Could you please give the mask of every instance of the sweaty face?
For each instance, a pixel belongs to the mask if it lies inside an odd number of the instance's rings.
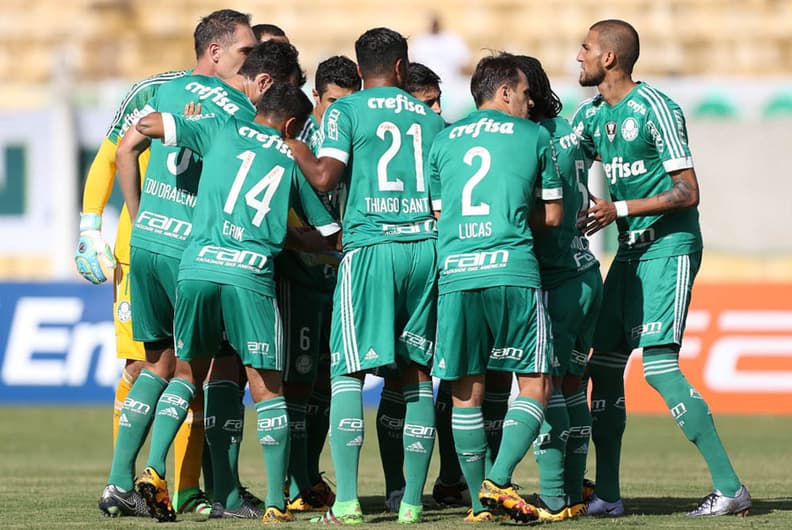
[[[423,102],[432,109],[435,113],[440,114],[442,113],[441,100],[441,90],[436,85],[419,90],[417,90],[411,94],[416,98]]]
[[[508,114],[521,118],[528,118],[529,110],[534,105],[529,95],[529,85],[526,76],[522,71],[518,71],[519,80],[516,86],[510,90],[510,97],[507,104],[508,108]]]
[[[256,40],[252,30],[248,25],[238,24],[235,30],[233,39],[227,44],[222,47],[216,67],[218,76],[224,79],[227,79],[237,74],[251,49],[256,45]]]
[[[321,120],[327,108],[330,105],[337,100],[352,93],[353,90],[341,87],[333,83],[328,83],[325,88],[324,92],[320,95],[318,93],[314,93],[315,105],[314,113],[317,120]]]
[[[592,30],[588,33],[579,51],[576,60],[581,63],[581,70],[579,78],[579,84],[585,87],[598,85],[604,80],[606,71],[601,62],[603,52],[599,42],[598,33]]]

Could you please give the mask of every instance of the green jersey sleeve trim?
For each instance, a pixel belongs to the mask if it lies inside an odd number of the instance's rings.
[[[334,222],[329,224],[315,227],[318,232],[323,236],[327,236],[332,235],[340,231],[341,227],[336,223]]]
[[[174,116],[170,113],[162,113],[163,128],[164,132],[162,144],[166,146],[176,146],[176,126]]]
[[[432,200],[432,209],[435,211],[441,211],[442,209],[442,200],[440,199],[435,199],[437,200]]]
[[[553,200],[558,200],[563,198],[563,188],[559,187],[557,188],[542,189],[541,194],[541,198],[546,201]]]
[[[681,158],[664,161],[663,164],[664,169],[669,173],[680,170],[694,167],[692,156]]]
[[[334,148],[324,147],[319,149],[318,156],[319,158],[323,157],[327,157],[335,159],[341,162],[345,165],[347,165],[349,158],[349,153],[346,152],[340,149]]]

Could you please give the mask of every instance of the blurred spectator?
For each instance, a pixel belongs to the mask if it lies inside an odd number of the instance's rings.
[[[446,83],[452,83],[461,77],[466,77],[470,72],[470,53],[467,45],[462,37],[451,31],[442,29],[439,15],[433,14],[430,21],[430,28],[428,33],[420,34],[410,39],[409,44],[410,60],[424,64],[431,69]]]

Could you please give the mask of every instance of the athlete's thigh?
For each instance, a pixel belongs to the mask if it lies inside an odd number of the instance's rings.
[[[545,310],[540,289],[514,286],[502,286],[484,289],[482,293],[485,310],[485,317],[494,337],[494,342],[488,363],[488,369],[518,373],[549,373],[555,361],[553,353],[551,327],[549,318]]]
[[[257,369],[283,371],[284,364],[283,343],[283,328],[276,299],[247,289],[231,285],[223,285],[221,291],[221,300],[222,314],[228,341],[239,354],[244,365]]]
[[[174,307],[179,263],[177,259],[132,247],[130,265],[130,293],[134,339],[141,342],[155,342],[173,338]]]
[[[311,384],[315,381],[319,356],[322,349],[321,345],[323,312],[326,306],[324,302],[328,295],[281,277],[277,282],[276,296],[283,326],[285,362],[283,378],[285,382]]]
[[[630,328],[635,347],[642,347],[672,344],[681,345],[693,283],[700,264],[701,252],[692,254],[653,259],[639,262],[637,273],[641,286],[641,296],[633,297],[629,306],[629,313],[632,317]]]
[[[405,322],[401,330],[398,351],[401,362],[415,362],[423,366],[428,366],[432,359],[437,323],[437,268],[435,240],[425,240],[400,246],[404,248],[404,264],[399,272],[404,278],[397,278],[397,285],[405,285],[402,295],[402,318],[398,319]]]
[[[178,281],[174,323],[176,354],[179,359],[189,362],[194,359],[213,357],[218,353],[223,337],[222,318],[220,300],[220,285],[215,283],[202,280],[183,280]]]
[[[140,342],[136,342],[133,337],[130,284],[129,265],[119,262],[114,272],[114,302],[113,309],[117,356],[119,358],[131,360],[142,361],[146,360],[144,345]]]
[[[377,367],[395,363],[395,343],[396,291],[394,283],[394,268],[392,244],[379,244],[355,249],[346,253],[339,267],[339,275],[333,299],[333,315],[330,339],[331,357],[331,373],[333,377],[372,369]]]
[[[627,325],[624,318],[628,292],[633,291],[638,288],[635,267],[632,263],[620,261],[613,261],[604,282],[603,289],[602,301],[594,333],[593,346],[595,351],[604,352],[618,352],[631,351],[632,347],[628,342],[628,337],[625,331]]]
[[[488,360],[492,346],[492,336],[487,326],[481,296],[481,290],[471,290],[467,291],[455,291],[438,295],[438,318],[435,354],[432,369],[432,375],[443,380],[455,380],[468,375],[480,375],[486,373]]]

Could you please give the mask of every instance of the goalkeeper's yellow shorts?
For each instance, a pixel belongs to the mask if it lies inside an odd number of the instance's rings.
[[[129,280],[129,264],[118,262],[114,276],[115,289],[113,310],[117,352],[117,358],[142,361],[146,359],[143,343],[133,341]]]

